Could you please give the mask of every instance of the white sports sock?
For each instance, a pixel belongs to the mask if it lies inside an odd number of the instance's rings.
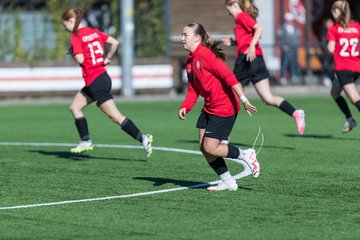
[[[233,178],[230,173],[229,171],[226,172],[220,175],[220,178],[224,181],[229,181],[233,180]]]
[[[237,158],[241,158],[245,155],[245,151],[239,148],[238,147],[239,151],[239,157]]]

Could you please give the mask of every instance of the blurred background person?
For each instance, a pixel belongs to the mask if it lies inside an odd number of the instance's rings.
[[[321,30],[320,40],[321,54],[320,59],[322,63],[323,69],[323,77],[322,81],[324,85],[330,87],[334,81],[335,77],[334,62],[332,54],[330,54],[327,48],[328,42],[327,38],[328,30],[334,23],[332,18],[329,17],[324,19],[323,24]]]
[[[299,83],[300,69],[298,61],[298,50],[300,43],[300,39],[301,35],[299,29],[295,26],[294,21],[294,16],[290,13],[286,13],[284,17],[284,23],[278,31],[278,35],[281,52],[281,59],[280,82],[281,85],[285,85],[289,82],[294,83]]]

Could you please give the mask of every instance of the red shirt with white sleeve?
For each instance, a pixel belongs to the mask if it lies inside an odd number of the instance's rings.
[[[84,28],[79,28],[77,33],[71,33],[71,44],[73,48],[73,55],[82,54],[84,55],[84,62],[80,65],[82,69],[82,74],[85,81],[85,85],[89,86],[98,76],[106,71],[104,64],[104,60],[103,56],[104,52],[104,45],[107,40],[109,36],[102,32],[97,29],[86,27],[82,27]]]
[[[200,44],[193,53],[188,56],[188,60],[186,65],[186,69],[188,78],[188,90],[185,99],[179,109],[186,108],[186,112],[188,112],[192,109],[200,94],[204,99],[204,111],[210,114],[223,117],[227,117],[232,116],[240,110],[239,99],[235,92],[233,91],[232,86],[238,84],[238,81],[232,72],[222,60],[216,57],[212,51],[206,47]]]
[[[348,28],[344,29],[341,24],[335,24],[330,27],[328,31],[328,41],[335,41],[335,49],[333,55],[334,55],[335,69],[337,71],[344,71],[344,70],[356,72],[360,72],[360,66],[359,49],[360,27],[359,23],[354,21],[350,21]]]
[[[257,21],[256,20],[252,18],[250,14],[246,12],[240,12],[235,18],[235,20],[234,31],[237,44],[237,57],[240,53],[244,54],[249,47],[253,37],[255,31],[254,27],[257,23]],[[256,56],[263,56],[263,53],[259,43],[257,43],[255,47],[255,52]]]

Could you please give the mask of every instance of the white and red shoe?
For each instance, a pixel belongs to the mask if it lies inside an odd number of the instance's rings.
[[[260,173],[260,164],[257,160],[256,155],[256,153],[254,149],[250,148],[250,149],[243,150],[243,154],[240,155],[238,159],[241,160],[243,160],[250,169],[252,174],[254,178],[258,178]]]
[[[296,110],[293,114],[293,116],[295,120],[297,128],[298,135],[303,135],[305,130],[305,114],[304,110]]]

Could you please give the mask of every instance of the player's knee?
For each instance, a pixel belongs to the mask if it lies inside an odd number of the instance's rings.
[[[70,105],[69,107],[69,111],[74,114],[75,112],[76,114],[77,110],[74,105]]]
[[[216,149],[211,145],[213,144],[207,144],[206,142],[204,143],[203,143],[200,149],[202,152],[207,154],[214,155],[216,151]]]

